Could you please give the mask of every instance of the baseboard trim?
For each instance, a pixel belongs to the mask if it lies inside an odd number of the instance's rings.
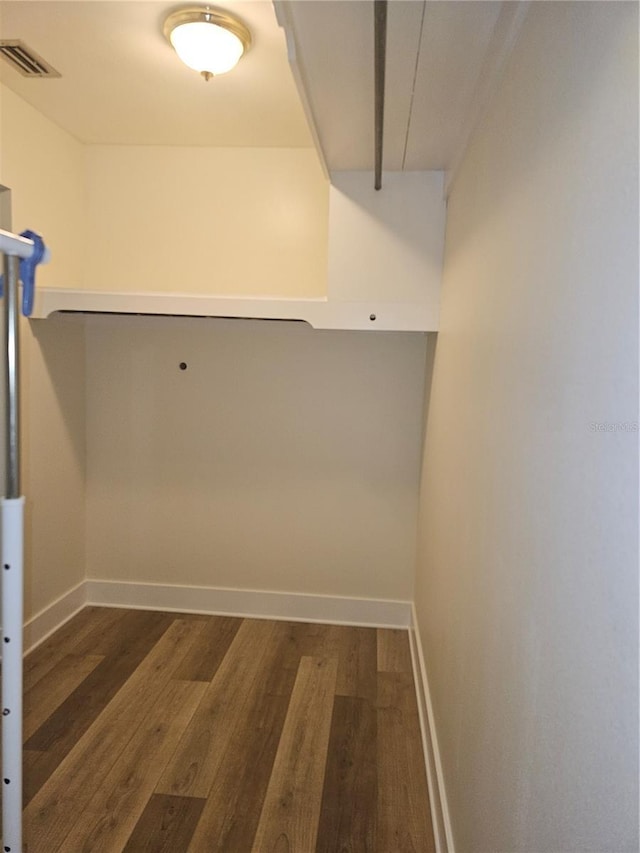
[[[411,622],[409,633],[411,654],[427,773],[430,801],[436,848],[436,853],[455,853],[452,831],[440,756],[432,704],[417,617],[414,604],[411,604]]]
[[[87,602],[92,605],[233,616],[376,627],[409,628],[411,621],[411,602],[387,600],[353,598],[266,591],[98,580],[86,580]]]
[[[86,603],[86,583],[83,581],[68,591],[32,617],[24,624],[23,639],[25,653],[31,651],[76,614]]]

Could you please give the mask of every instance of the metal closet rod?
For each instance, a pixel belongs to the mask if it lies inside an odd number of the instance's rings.
[[[4,377],[5,392],[5,498],[15,499],[20,496],[20,409],[19,384],[20,363],[19,332],[19,319],[20,313],[18,293],[19,273],[19,256],[4,249],[4,295],[5,309],[3,315],[3,337],[6,353],[6,361]]]
[[[3,337],[5,343],[7,364],[4,376],[5,398],[5,497],[9,499],[19,498],[21,492],[19,439],[20,435],[19,342],[19,319],[20,311],[18,295],[18,286],[20,273],[19,262],[31,258],[35,250],[34,241],[4,230],[0,230],[0,251],[4,256],[4,296],[5,308],[2,319]],[[48,250],[45,251],[43,260],[48,260]]]
[[[385,81],[387,19],[387,0],[374,0],[374,59],[375,105],[375,175],[374,186],[375,190],[380,190],[382,185],[383,134],[384,116]]]

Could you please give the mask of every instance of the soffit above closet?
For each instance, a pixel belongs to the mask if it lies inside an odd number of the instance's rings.
[[[437,170],[450,168],[464,146],[475,117],[509,46],[525,3],[389,0],[387,15],[386,64],[383,168],[387,170]],[[328,170],[374,169],[374,4],[369,0],[275,0],[286,30]]]

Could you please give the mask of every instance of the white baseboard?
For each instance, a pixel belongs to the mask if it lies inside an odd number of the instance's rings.
[[[87,603],[94,605],[235,616],[241,617],[340,624],[374,627],[408,628],[411,622],[411,602],[405,601],[367,599],[266,591],[97,580],[86,580]]]
[[[25,653],[32,650],[66,622],[86,604],[86,585],[84,580],[29,619],[24,625],[23,636],[24,649]]]
[[[412,660],[427,773],[431,809],[436,849],[436,853],[455,853],[449,813],[433,711],[415,606],[411,604],[412,619],[409,634]]]

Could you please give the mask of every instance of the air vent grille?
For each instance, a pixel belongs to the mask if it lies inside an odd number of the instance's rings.
[[[0,55],[16,70],[25,77],[38,78],[48,77],[52,78],[62,76],[56,70],[20,40],[0,40]]]

